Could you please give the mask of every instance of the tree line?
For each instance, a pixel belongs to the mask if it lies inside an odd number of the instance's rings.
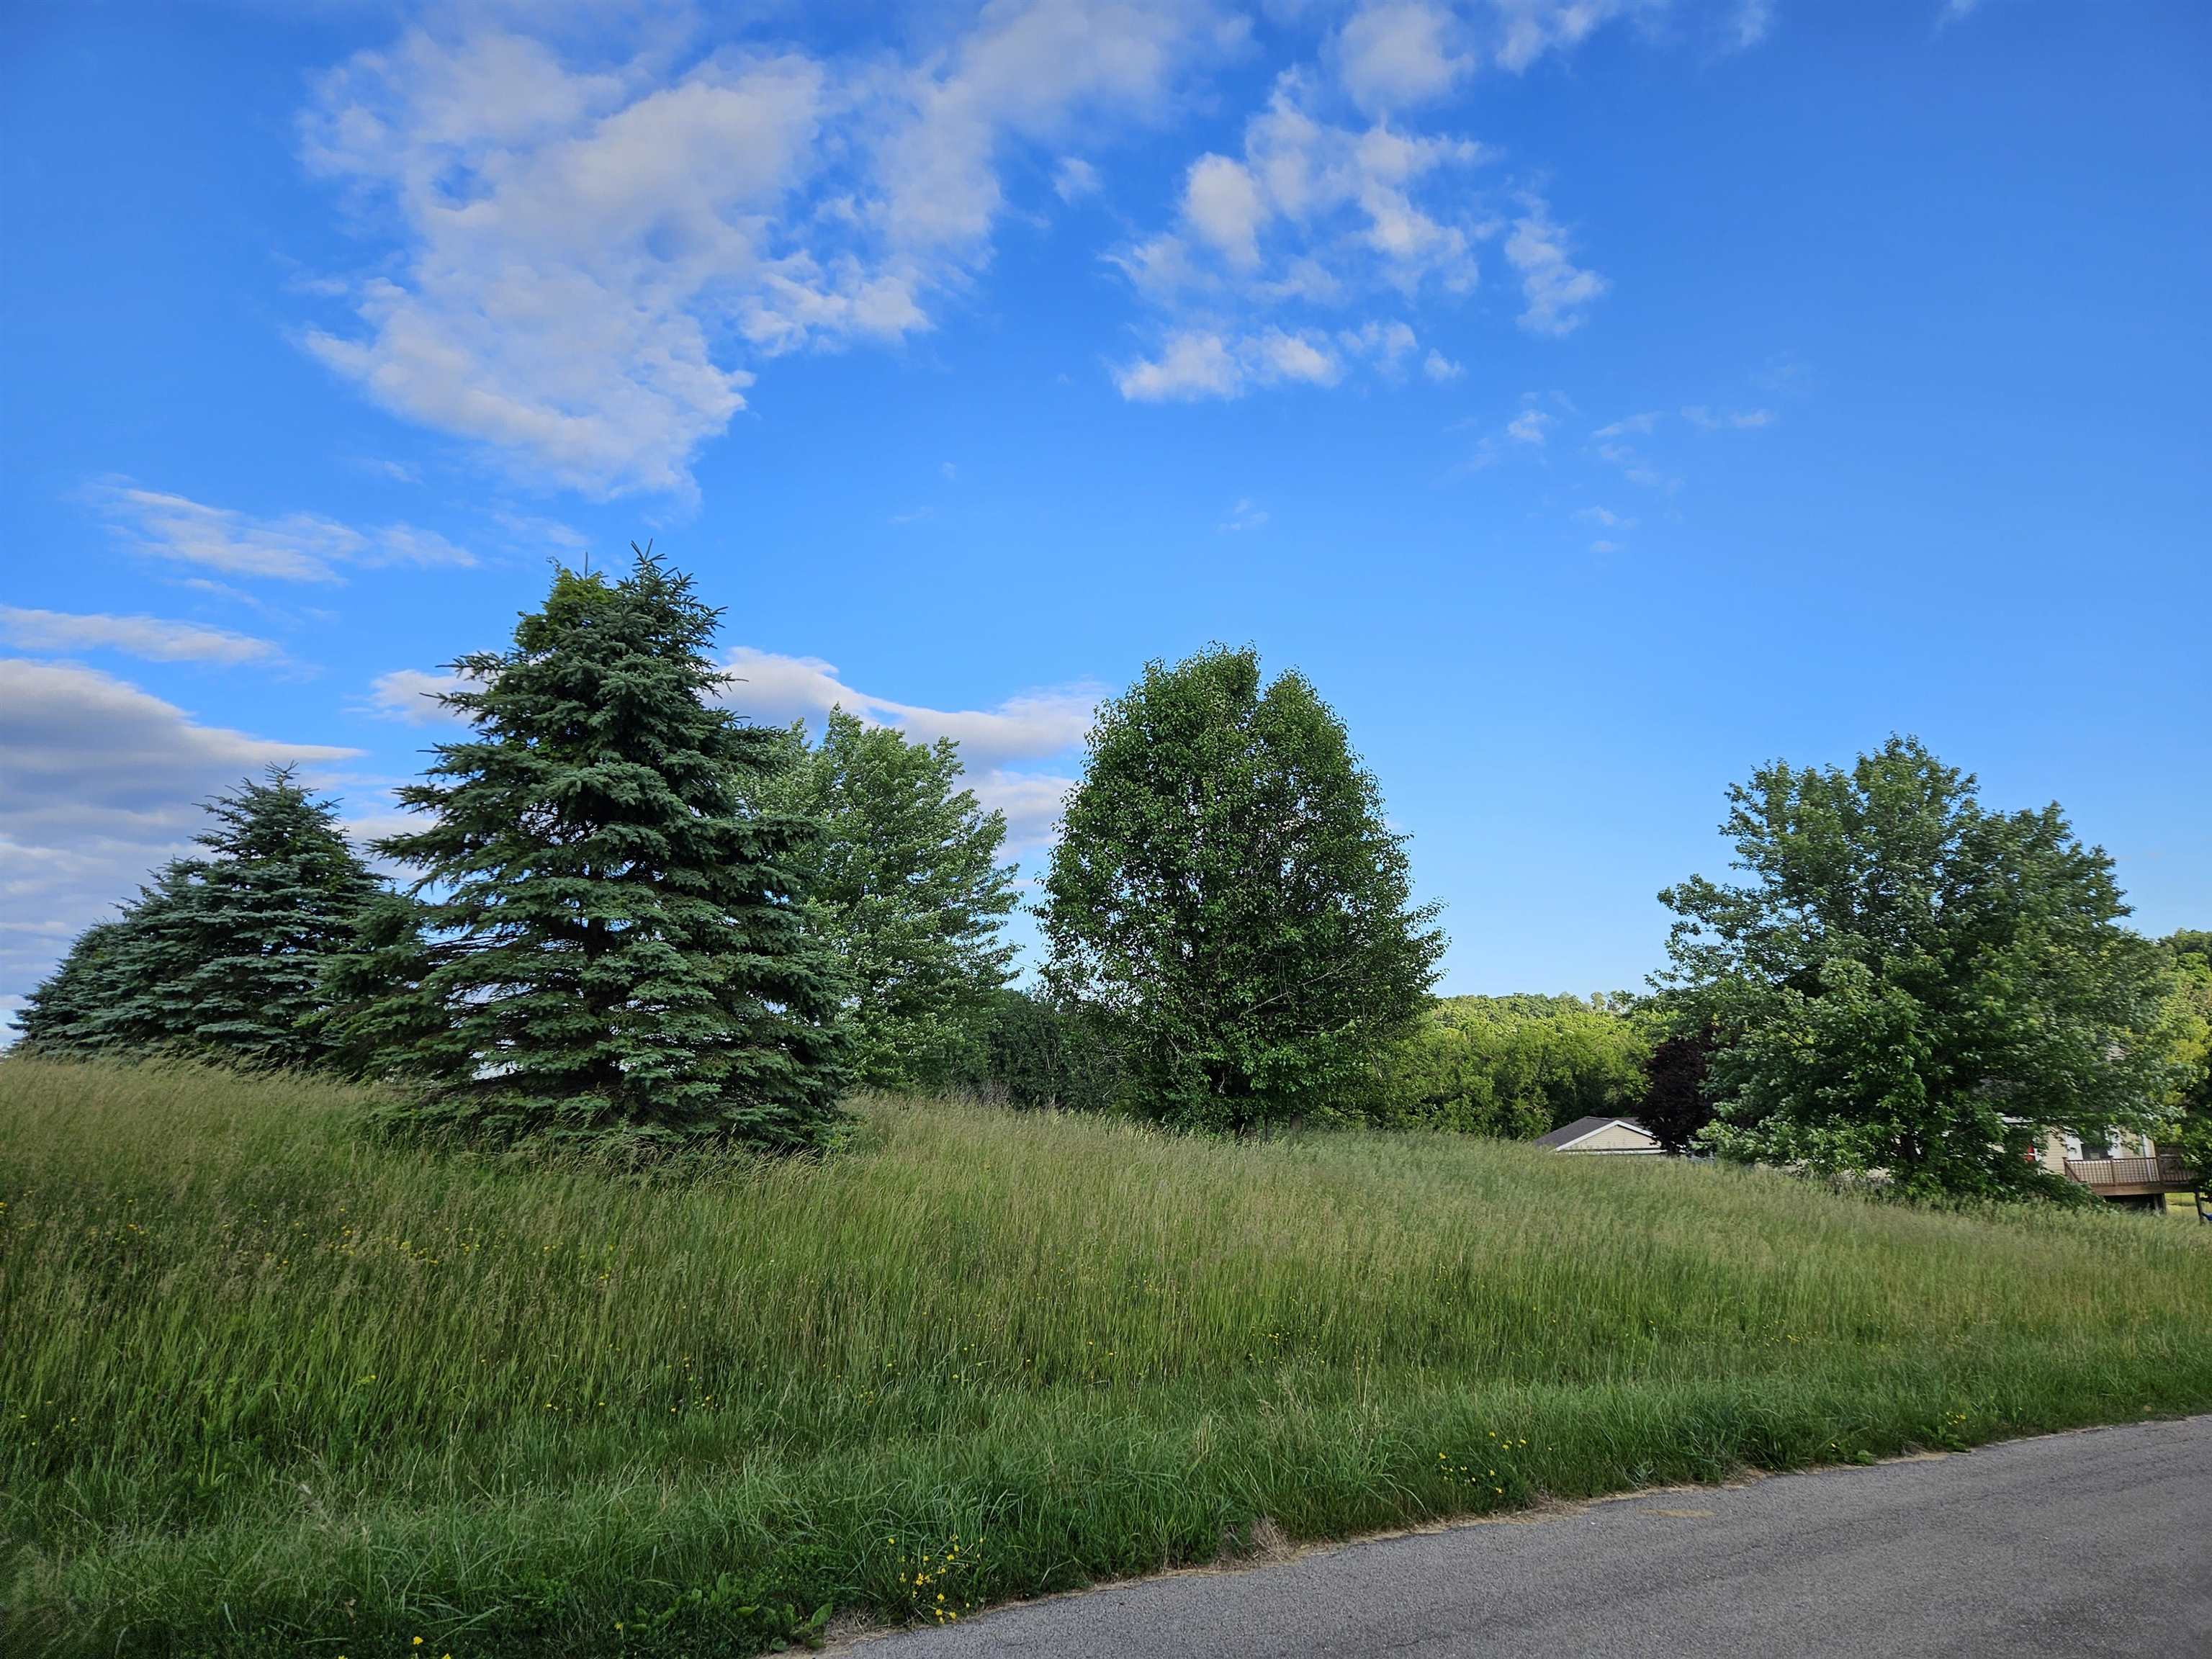
[[[2080,843],[2058,811],[1990,811],[1972,778],[1898,738],[1846,769],[1769,766],[1729,793],[1738,883],[1691,878],[1660,896],[1675,914],[1666,968],[1646,996],[1432,998],[1444,938],[1341,720],[1296,671],[1266,678],[1255,652],[1213,647],[1176,665],[1157,663],[1098,710],[1036,908],[1046,950],[1036,984],[1017,989],[1004,924],[1019,906],[1002,817],[979,805],[949,740],[925,745],[836,710],[821,734],[750,724],[720,705],[714,611],[686,577],[643,552],[623,577],[562,569],[504,648],[465,657],[444,705],[466,726],[399,795],[418,824],[374,847],[410,879],[380,880],[322,801],[282,769],[217,797],[198,853],[160,870],[115,918],[87,930],[18,1018],[26,1047],[64,1054],[188,1052],[253,1066],[306,1066],[388,1081],[400,1121],[493,1141],[616,1142],[642,1152],[727,1142],[788,1152],[825,1145],[849,1090],[974,1091],[1012,1102],[1135,1111],[1180,1127],[1243,1132],[1297,1121],[1355,1121],[1524,1138],[1589,1114],[1638,1113],[1670,1147],[1823,1170],[1881,1170],[1909,1191],[2002,1194],[2053,1186],[2028,1153],[2046,1133],[2151,1133],[2212,1167],[2212,938],[2136,936],[2106,854]]]

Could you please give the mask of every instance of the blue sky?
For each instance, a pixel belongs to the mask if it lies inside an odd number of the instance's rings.
[[[371,831],[438,730],[417,694],[457,653],[498,643],[557,557],[609,559],[649,537],[720,605],[744,708],[781,720],[843,702],[921,735],[955,734],[1035,866],[1093,701],[1153,658],[1227,640],[1308,672],[1346,720],[1451,933],[1449,991],[1632,986],[1661,957],[1660,885],[1722,865],[1723,789],[1766,758],[1842,763],[1893,730],[1917,732],[2006,806],[2057,799],[2113,854],[2146,930],[2212,921],[2212,447],[2203,380],[2212,356],[2212,9],[2121,0],[1411,0],[1349,4],[1069,0],[961,7],[62,4],[28,0],[0,25],[0,187],[5,193],[0,706],[0,999],[19,997],[80,928],[191,833],[194,799],[268,760],[295,759]]]

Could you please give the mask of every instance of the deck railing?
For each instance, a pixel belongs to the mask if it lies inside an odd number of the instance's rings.
[[[2168,1186],[2183,1190],[2195,1184],[2196,1177],[2179,1153],[2163,1152],[2148,1157],[2067,1160],[2063,1168],[2068,1177],[2094,1188],[2124,1186]]]

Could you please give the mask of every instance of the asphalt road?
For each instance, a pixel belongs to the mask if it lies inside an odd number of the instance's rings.
[[[1178,1573],[1004,1608],[951,1626],[854,1642],[862,1659],[1146,1659],[1379,1655],[1427,1659],[1468,1656],[2212,1656],[2212,1416],[2008,1442],[1978,1452],[1636,1495],[1516,1522],[1487,1522],[1329,1548],[1248,1571]]]

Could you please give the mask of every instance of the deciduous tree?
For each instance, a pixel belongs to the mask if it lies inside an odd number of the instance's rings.
[[[807,871],[813,923],[843,964],[848,988],[856,1081],[888,1091],[941,1087],[969,1066],[993,999],[1006,981],[1014,949],[1002,936],[1001,924],[1016,906],[1015,868],[998,862],[1006,831],[1002,814],[983,810],[964,784],[957,746],[947,738],[926,745],[835,708],[817,746],[795,738],[795,752],[766,798],[812,819],[819,828]]]
[[[1443,943],[1433,907],[1412,903],[1404,838],[1386,826],[1376,781],[1353,754],[1343,725],[1303,676],[1291,672],[1264,685],[1256,653],[1215,647],[1172,668],[1155,661],[1126,694],[1101,706],[1051,864],[1043,915],[1051,982],[1060,994],[1098,1006],[1118,1027],[1147,1106],[1170,1121],[1243,1130],[1326,1104],[1357,1085],[1380,1049],[1423,1008]]]
[[[2206,1188],[2212,1191],[2212,933],[2183,929],[2163,941],[2174,960],[2174,973],[2166,1022],[2175,1063],[2174,1121],[2159,1138],[2160,1146],[2179,1152]]]
[[[2154,1129],[2165,1115],[2170,1057],[2154,1034],[2167,978],[2159,949],[2119,926],[2127,911],[2106,854],[2078,842],[2057,806],[2002,813],[1982,807],[1973,777],[1944,765],[1914,739],[1894,738],[1848,770],[1770,765],[1730,791],[1726,825],[1747,881],[1726,885],[1695,877],[1660,896],[1676,914],[1662,984],[1678,1011],[1711,1023],[1719,1039],[1709,1084],[1718,1116],[1704,1138],[1723,1154],[1830,1170],[1882,1171],[1905,1191],[1996,1194],[2049,1182],[2029,1153],[2054,1128],[2100,1139],[2114,1128]]]

